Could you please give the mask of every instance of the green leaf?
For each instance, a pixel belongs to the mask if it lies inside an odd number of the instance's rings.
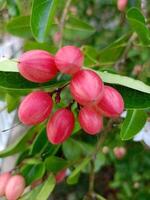
[[[82,40],[85,39],[89,37],[93,34],[94,34],[96,30],[95,29],[95,28],[80,19],[73,16],[69,16],[69,17],[64,29],[64,38],[65,36],[66,40],[70,40],[74,39],[75,40],[80,40],[78,39]]]
[[[25,150],[29,146],[28,142],[33,136],[38,129],[40,127],[34,127],[30,129],[26,132],[19,137],[21,138],[18,138],[16,142],[12,144],[5,149],[1,151],[0,152],[0,156],[1,158],[6,157],[19,152]]]
[[[69,138],[66,142],[63,143],[63,152],[66,158],[70,160],[76,160],[84,156],[86,156],[90,154],[93,149],[94,148],[90,145],[81,141],[74,140],[73,138]],[[70,150],[71,148],[71,152]]]
[[[4,59],[6,60],[1,60],[0,63],[0,71],[7,72],[18,72],[17,63],[17,61],[8,59]]]
[[[147,85],[141,81],[137,80],[134,79],[126,76],[122,76],[117,74],[108,73],[107,71],[103,72],[98,72],[98,73],[102,79],[105,83],[114,84],[123,86],[136,90],[146,93],[150,94],[150,86]]]
[[[42,185],[40,185],[36,187],[29,192],[25,193],[22,197],[19,198],[19,200],[30,200],[35,199],[35,198],[39,193],[42,187]]]
[[[26,41],[24,45],[24,50],[27,51],[35,49],[40,49],[48,51],[51,53],[56,53],[57,49],[56,47],[48,45],[50,44],[45,42],[46,43],[40,43],[32,41]]]
[[[146,113],[142,110],[128,110],[126,118],[123,123],[121,130],[121,139],[124,140],[128,140],[130,139],[140,131],[143,127],[147,119],[147,117]]]
[[[38,134],[37,134],[36,138],[35,138],[33,143],[31,147],[30,153],[31,155],[40,154],[41,152],[42,150],[43,152],[44,146],[45,148],[47,144],[47,140],[46,129],[45,128]]]
[[[22,167],[20,171],[21,171],[21,173],[25,178],[27,186],[28,185],[37,180],[43,177],[43,176],[45,172],[45,167],[44,163],[40,163],[38,164],[27,164]]]
[[[32,190],[21,197],[20,200],[33,200],[31,199],[38,200],[47,200],[49,196],[53,190],[55,186],[55,177],[53,175],[49,175],[49,176],[44,183],[38,186]]]
[[[126,76],[122,76],[117,74],[108,73],[107,71],[103,72],[98,72],[98,73],[104,82],[110,84],[118,90],[121,94],[124,100],[125,104],[125,108],[130,109],[142,109],[149,108],[150,106],[150,86],[148,85],[147,85],[141,81],[137,80],[134,79]]]
[[[15,72],[0,72],[0,88],[14,92],[28,93],[30,91],[34,89],[48,89],[48,91],[52,91],[54,89],[67,83],[70,79],[70,77],[68,76],[61,76],[61,78],[56,77],[56,78],[48,82],[43,84],[35,83],[29,81],[22,77],[19,73]]]
[[[46,169],[49,171],[53,172],[57,172],[63,169],[67,166],[68,162],[65,160],[59,157],[53,156],[48,157],[45,161],[44,160],[46,167]]]
[[[55,177],[52,175],[50,175],[44,183],[44,184],[41,189],[39,193],[38,193],[36,198],[34,199],[37,200],[47,200],[49,196],[53,190],[55,186]]]
[[[124,100],[126,110],[127,109],[145,109],[150,108],[150,94],[141,92],[133,89],[118,85],[111,85],[114,87],[120,92]]]
[[[82,163],[77,166],[76,167],[75,169],[67,179],[67,183],[70,184],[74,183],[75,178],[86,166],[90,161],[90,158],[86,157],[88,158],[86,158],[81,162]]]
[[[98,56],[97,57],[101,65],[104,64],[109,66],[111,65],[118,60],[118,59],[122,54],[127,44],[128,40],[130,36],[130,34],[126,34],[128,35],[125,35],[115,41],[111,44],[105,48],[101,50],[98,52]]]
[[[7,111],[10,112],[11,112],[17,108],[19,104],[20,100],[20,99],[17,95],[13,95],[7,94],[6,95],[5,99],[7,103]]]
[[[136,8],[132,8],[128,10],[127,15],[127,19],[129,22],[132,28],[138,35],[143,44],[147,45],[150,44],[150,32],[145,23],[145,21],[144,17],[140,11],[140,10]]]
[[[125,48],[127,43],[130,36],[130,34],[127,34],[118,39],[105,48],[98,50],[96,49],[91,46],[83,46],[83,50],[85,55],[85,66],[94,66],[95,63],[98,66],[99,63],[101,67],[103,65],[110,67],[111,66],[116,62],[123,52]]]
[[[8,32],[12,34],[13,35],[20,37],[27,38],[32,37],[30,25],[30,16],[21,16],[13,18],[7,23],[7,24],[6,28]]]
[[[48,33],[53,22],[54,14],[55,16],[56,9],[59,3],[59,0],[47,0],[49,1],[41,0],[33,0],[32,12],[31,19],[31,27],[33,35],[37,41],[42,42],[46,39],[45,38]]]

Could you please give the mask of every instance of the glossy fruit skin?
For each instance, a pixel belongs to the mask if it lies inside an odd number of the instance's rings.
[[[64,46],[56,53],[55,58],[55,62],[58,69],[61,73],[73,75],[74,74],[80,70],[82,66],[84,61],[84,57],[83,54],[80,49],[74,46]]]
[[[103,126],[103,121],[102,116],[99,115],[95,110],[90,107],[84,107],[80,110],[78,118],[80,125],[86,133],[91,134],[89,135],[94,135],[98,133],[102,130]]]
[[[121,95],[117,90],[110,86],[104,86],[104,94],[102,98],[98,104],[97,106],[99,110],[104,116],[109,117],[117,117],[123,112],[124,108],[124,103],[123,99]]]
[[[58,71],[56,65],[55,66],[54,56],[52,56],[49,52],[42,50],[33,50],[23,53],[19,60],[18,67],[20,74],[25,78],[30,81],[38,83],[43,83],[48,81],[54,78],[56,75]]]
[[[25,187],[25,182],[24,178],[20,175],[15,175],[11,177],[8,182],[5,190],[5,193],[7,200],[16,200],[21,196],[24,191]]]
[[[93,71],[89,70],[82,70],[78,72],[73,76],[73,77],[70,84],[70,90],[73,97],[79,104],[84,105],[91,104],[95,104],[99,101],[100,101],[103,95],[104,86],[102,81],[100,77]]]
[[[126,153],[126,149],[123,147],[115,147],[113,150],[115,157],[120,160],[121,159],[125,156]]]
[[[117,3],[118,10],[122,12],[124,11],[127,5],[128,1],[129,0],[118,0]]]
[[[71,134],[73,130],[75,121],[73,113],[68,109],[64,108],[57,110],[53,115],[49,121],[47,125],[47,136],[49,141],[53,144],[59,144],[65,141]]]
[[[5,189],[8,182],[11,177],[11,173],[10,172],[6,172],[0,175],[0,197],[1,197],[5,195]]]
[[[29,94],[24,98],[19,107],[18,113],[19,119],[23,124],[28,125],[35,125],[42,122],[43,121],[47,118],[48,118],[50,114],[52,109],[53,103],[51,96],[47,93],[42,91],[36,91]]]
[[[55,177],[56,181],[56,183],[60,183],[65,179],[67,170],[65,169],[66,170],[62,170],[57,173]]]

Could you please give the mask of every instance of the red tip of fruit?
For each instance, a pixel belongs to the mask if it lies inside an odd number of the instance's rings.
[[[32,50],[27,52],[26,52],[20,57],[18,65],[18,68],[21,75],[28,80],[33,82],[42,83],[46,82],[52,79],[56,75],[58,70],[57,69],[55,63],[54,58],[51,54],[46,51],[42,50]]]
[[[61,73],[73,75],[74,74],[80,70],[83,64],[84,58],[83,54],[80,49],[74,46],[66,46],[62,48],[56,53],[55,60],[55,62],[57,67]]]
[[[64,108],[57,110],[53,115],[49,121],[47,125],[47,136],[49,141],[53,144],[58,144],[64,142],[71,134],[73,130],[74,126],[74,121],[75,121],[73,113],[69,110]]]
[[[24,190],[25,186],[25,181],[23,177],[19,175],[14,175],[16,176],[12,176],[9,180],[6,187],[5,192],[5,193],[7,200],[17,200],[22,194]]]
[[[48,118],[51,112],[53,104],[51,96],[45,92],[40,91],[36,91],[29,94],[25,97],[20,105],[18,113],[19,118],[22,123],[28,125],[34,125],[40,123],[46,119],[47,118]]]
[[[80,125],[83,129],[86,132],[91,135],[94,135],[100,132],[103,126],[103,120],[102,118],[96,111],[89,107],[84,107],[80,110],[78,118]]]
[[[103,91],[104,87],[103,83],[101,79],[94,71],[88,70],[82,70],[78,72],[73,76],[73,77],[71,81],[70,86],[71,93],[73,97],[76,101],[82,105],[92,104],[93,103],[97,103],[101,99],[103,95]]]
[[[98,108],[103,115],[109,117],[117,117],[123,112],[124,106],[124,102],[122,97],[120,93],[115,89],[109,86],[104,86],[104,94],[102,98],[98,104]]]

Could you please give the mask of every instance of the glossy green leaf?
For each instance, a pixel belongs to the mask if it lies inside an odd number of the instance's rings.
[[[55,186],[55,177],[53,175],[49,175],[49,176],[45,182],[44,183],[39,193],[38,193],[36,198],[34,199],[37,200],[47,200],[49,196],[53,190]]]
[[[65,142],[63,144],[63,150],[65,157],[69,160],[76,160],[84,156],[85,158],[85,156],[90,154],[93,149],[93,147],[89,144],[85,143],[81,141],[76,140],[72,138],[70,138]],[[70,150],[71,148],[71,152]]]
[[[36,138],[35,138],[30,150],[30,154],[32,155],[39,154],[43,151],[44,147],[46,147],[47,143],[47,139],[46,130],[45,128],[38,134],[37,134]]]
[[[21,171],[21,173],[25,178],[27,186],[28,185],[37,180],[43,177],[43,176],[45,172],[45,167],[44,163],[35,164],[37,163],[33,164],[26,164],[22,167],[20,171]]]
[[[45,161],[44,160],[46,167],[47,170],[52,172],[56,172],[60,171],[60,170],[65,168],[67,166],[68,162],[65,160],[59,157],[53,156],[48,157]]]
[[[130,34],[127,34],[118,39],[109,45],[107,47],[100,50],[98,50],[94,48],[91,46],[83,46],[83,50],[85,55],[85,66],[94,66],[95,63],[98,67],[98,64],[100,64],[100,66],[104,65],[108,67],[112,66],[114,63],[115,62],[116,62],[123,52],[125,48],[127,43],[130,36]]]
[[[10,112],[11,112],[17,108],[19,104],[20,100],[20,98],[16,95],[14,95],[6,94],[5,101],[6,99],[7,107],[7,111]]]
[[[74,183],[74,180],[77,175],[85,168],[90,161],[90,158],[86,157],[88,158],[86,158],[81,162],[82,163],[77,166],[76,167],[69,177],[67,179],[67,183],[70,184]]]
[[[17,67],[17,61],[9,59],[3,59],[5,60],[1,60],[0,63],[0,71],[7,72],[18,72],[19,71]]]
[[[98,72],[100,76],[105,83],[110,84],[114,87],[120,92],[123,97],[125,104],[125,108],[130,109],[142,109],[149,108],[150,106],[150,86],[148,85],[147,85],[141,81],[125,76],[123,76],[116,74],[109,73],[105,71],[106,72]]]
[[[61,76],[61,78],[56,77],[56,78],[46,83],[42,84],[38,83],[34,83],[29,81],[22,77],[19,73],[15,72],[0,72],[0,88],[14,92],[13,91],[24,93],[22,92],[28,92],[34,89],[48,89],[46,90],[50,91],[60,86],[61,86],[66,83],[70,80],[70,77],[68,76]]]
[[[142,110],[128,110],[126,118],[124,121],[122,126],[120,136],[121,134],[121,139],[124,140],[128,140],[130,139],[140,131],[143,127],[146,122],[147,118],[147,117],[146,113]]]
[[[25,193],[22,197],[19,198],[19,200],[29,200],[32,199],[30,200],[34,199],[35,199],[35,198],[38,194],[40,191],[42,187],[42,184],[38,186],[33,189],[29,192]]]
[[[78,39],[82,40],[85,39],[89,37],[93,34],[94,34],[96,30],[94,30],[96,29],[87,23],[78,18],[73,16],[69,16],[68,21],[66,23],[64,30],[64,36],[66,40],[70,40],[74,39],[75,40],[80,40]]]
[[[0,152],[0,157],[3,158],[1,157],[6,157],[14,154],[24,150],[29,146],[28,142],[33,136],[38,129],[38,127],[34,127],[30,129],[26,132],[19,137],[21,138],[18,138],[16,142],[10,145],[5,149],[1,151]]]
[[[147,44],[146,45],[150,44],[150,32],[145,23],[145,21],[144,17],[138,8],[132,8],[128,10],[127,15],[127,19],[129,22],[132,28],[138,35],[143,44]]]
[[[21,200],[33,200],[31,199],[38,200],[47,200],[53,190],[55,186],[55,177],[53,175],[49,175],[45,182],[42,184],[38,186],[29,192],[23,195],[20,199]]]
[[[150,94],[150,86],[147,85],[141,81],[137,80],[134,79],[126,76],[122,76],[117,74],[108,73],[107,71],[103,72],[98,72],[98,73],[101,77],[104,82],[106,83],[119,85],[123,86],[136,90],[146,93]]]
[[[46,39],[45,38],[48,33],[53,22],[53,19],[56,11],[57,5],[58,7],[59,0],[47,0],[49,1],[41,0],[33,0],[32,10],[31,21],[31,27],[33,35],[37,41],[42,42]]]
[[[40,43],[33,41],[26,41],[24,45],[24,50],[27,51],[35,49],[40,49],[48,51],[51,53],[56,53],[57,49],[56,47],[49,45],[49,43],[44,42],[46,43]]]
[[[30,25],[30,16],[19,16],[14,18],[13,18],[8,22],[6,27],[7,31],[13,35],[20,37],[27,38],[32,37]]]
[[[126,87],[118,85],[111,85],[114,87],[120,92],[124,100],[126,110],[127,109],[145,109],[150,108],[150,94],[141,92],[137,90],[136,90]]]

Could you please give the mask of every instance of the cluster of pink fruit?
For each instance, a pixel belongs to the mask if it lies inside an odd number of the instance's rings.
[[[25,181],[23,177],[24,176],[18,175],[11,175],[11,173],[10,172],[6,172],[0,175],[0,197],[4,196],[5,195],[7,199],[8,200],[15,200],[19,198],[22,194],[24,192],[25,186]]]
[[[27,79],[33,82],[41,83],[46,82],[50,80],[55,77],[58,71],[62,73],[71,75],[70,90],[71,94],[73,98],[79,105],[80,109],[78,117],[78,120],[83,130],[89,134],[94,135],[100,132],[103,126],[103,120],[102,116],[111,117],[115,117],[119,116],[122,112],[124,108],[124,102],[122,97],[119,92],[115,89],[109,86],[104,86],[103,82],[98,74],[91,70],[82,68],[84,60],[84,56],[80,49],[74,46],[65,46],[58,51],[54,57],[49,53],[45,51],[41,50],[33,50],[25,53],[20,57],[18,65],[19,71],[22,76]],[[58,110],[50,117],[53,105],[53,100],[50,94],[43,91],[34,91],[25,97],[20,106],[18,114],[21,122],[27,125],[34,125],[42,122],[50,116],[47,128],[47,135],[50,142],[54,144],[59,144],[66,140],[71,134],[74,128],[75,119],[72,111],[68,108],[63,108]]]
[[[7,200],[16,200],[24,193],[25,185],[25,180],[23,176],[19,175],[11,175],[11,172],[5,172],[0,175],[0,197],[6,196]],[[60,171],[55,175],[56,183],[58,184],[62,182],[65,178],[67,174],[67,170],[65,169]],[[33,182],[31,186],[31,188],[33,188],[42,183],[42,179],[40,179],[38,180]]]

